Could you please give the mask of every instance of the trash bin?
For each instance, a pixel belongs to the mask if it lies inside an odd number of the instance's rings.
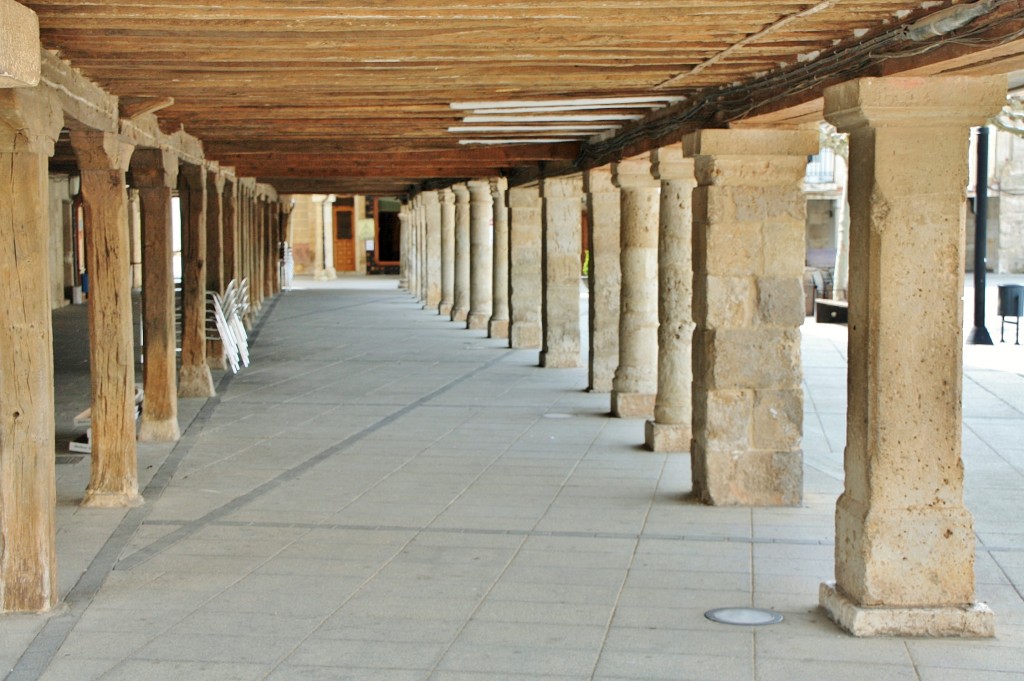
[[[1004,332],[1005,324],[1009,323],[1015,326],[1015,343],[1019,345],[1020,317],[1024,315],[1024,284],[998,285],[998,313],[1001,317],[1000,332],[1000,342],[1004,342]],[[1012,321],[1007,321],[1007,317],[1014,317]]]
[[[1001,316],[1012,316],[1017,317],[1024,316],[1024,285],[1013,284],[1009,285],[998,285],[998,291],[999,309],[998,314]]]

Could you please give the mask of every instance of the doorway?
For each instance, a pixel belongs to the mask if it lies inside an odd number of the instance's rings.
[[[334,206],[334,267],[337,272],[354,272],[356,268],[355,227],[355,217],[354,208],[350,206]]]

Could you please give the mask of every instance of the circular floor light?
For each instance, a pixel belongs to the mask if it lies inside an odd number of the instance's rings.
[[[712,621],[725,624],[743,626],[758,626],[776,624],[783,621],[783,616],[779,613],[773,611],[749,607],[726,607],[713,609],[705,612],[705,617]]]

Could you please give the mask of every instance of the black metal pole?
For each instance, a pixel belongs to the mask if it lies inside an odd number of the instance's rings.
[[[985,325],[986,286],[987,240],[988,158],[989,134],[987,126],[980,126],[978,130],[976,163],[975,222],[974,285],[974,325],[967,339],[968,344],[992,345],[993,341]]]

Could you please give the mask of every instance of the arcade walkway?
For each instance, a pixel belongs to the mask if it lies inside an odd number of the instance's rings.
[[[280,295],[262,317],[251,368],[221,379],[217,399],[181,402],[183,439],[175,446],[139,445],[145,506],[127,512],[78,508],[88,475],[87,461],[60,455],[58,538],[62,609],[49,617],[5,616],[0,624],[0,664],[10,680],[366,681],[757,680],[1010,681],[1024,674],[1024,381],[1020,350],[1004,346],[966,355],[969,367],[964,379],[966,487],[978,537],[977,596],[996,611],[997,639],[986,641],[887,639],[859,640],[840,633],[817,607],[819,582],[832,576],[833,505],[841,487],[845,411],[844,326],[805,324],[805,505],[796,509],[709,508],[689,502],[689,456],[644,452],[642,422],[609,418],[607,394],[586,394],[586,370],[538,369],[536,351],[514,351],[419,308],[391,279],[349,279]],[[753,605],[780,610],[785,622],[757,629],[714,624],[702,616],[711,607]],[[70,360],[58,371],[58,420],[81,410],[88,381]]]

